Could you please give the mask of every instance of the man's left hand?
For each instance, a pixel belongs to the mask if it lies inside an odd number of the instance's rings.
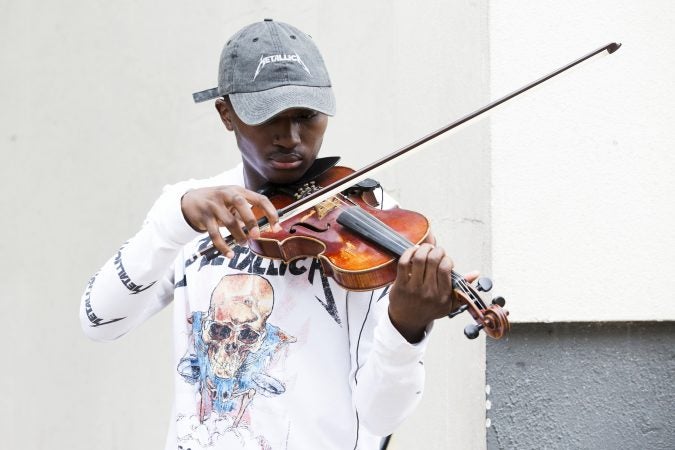
[[[397,269],[397,276],[389,296],[389,315],[392,323],[406,340],[412,343],[422,341],[427,326],[436,319],[447,316],[455,307],[454,296],[452,286],[452,278],[453,262],[442,247],[438,247],[428,243],[424,243],[418,246],[408,249],[399,259]],[[464,276],[467,281],[472,282],[479,276],[478,272],[472,272]]]

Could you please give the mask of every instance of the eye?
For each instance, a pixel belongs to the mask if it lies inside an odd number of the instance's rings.
[[[240,331],[238,336],[238,340],[247,344],[251,344],[257,341],[259,337],[259,333],[256,332],[249,328],[245,328]]]
[[[209,328],[209,331],[212,338],[219,340],[226,339],[231,333],[231,329],[226,325],[216,323],[212,323]]]
[[[298,120],[303,121],[308,121],[318,116],[319,113],[316,111],[307,109],[300,112],[299,112],[297,116],[296,116]]]

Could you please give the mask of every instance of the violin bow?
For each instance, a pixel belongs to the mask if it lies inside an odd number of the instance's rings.
[[[509,102],[524,93],[571,69],[579,66],[594,59],[614,53],[622,44],[613,42],[597,49],[546,75],[500,98],[409,144],[347,176],[313,193],[302,198],[290,205],[278,211],[280,221],[285,217],[292,216],[310,207],[314,206],[344,190],[350,186],[354,185],[369,177],[374,171],[382,168],[404,155],[409,155],[414,150],[418,150],[423,145],[442,135],[449,135],[486,117],[488,113]],[[259,225],[267,224],[267,219],[263,218],[259,221]]]

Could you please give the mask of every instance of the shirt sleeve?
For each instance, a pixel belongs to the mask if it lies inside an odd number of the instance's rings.
[[[182,247],[200,234],[188,225],[182,214],[180,204],[182,196],[191,186],[185,182],[171,186],[167,186],[148,214],[140,231],[122,246],[89,281],[81,300],[80,309],[80,320],[83,331],[90,338],[101,341],[108,341],[116,339],[134,328],[167,305],[173,298],[174,275],[172,266]]]
[[[352,358],[352,374],[351,379],[353,396],[360,426],[364,427],[370,432],[379,436],[388,436],[413,412],[421,399],[424,388],[425,374],[423,359],[432,325],[427,329],[423,340],[415,344],[409,343],[392,324],[388,314],[388,296],[379,291],[367,294],[371,299],[355,300],[360,303],[368,303],[366,312],[357,312],[353,315],[361,315],[359,319],[350,317],[350,342]]]
[[[425,381],[424,355],[433,323],[427,328],[423,340],[415,344],[409,343],[392,324],[388,312],[389,301],[387,288],[368,293],[349,293],[348,303],[350,310],[350,348],[352,359],[351,381],[354,401],[358,416],[359,424],[377,436],[386,436],[392,433],[414,410],[421,400]],[[389,209],[399,205],[397,201],[382,191],[377,197],[382,209]]]

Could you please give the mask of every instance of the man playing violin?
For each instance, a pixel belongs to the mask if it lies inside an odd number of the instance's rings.
[[[396,279],[392,286],[367,292],[349,292],[334,282],[315,258],[302,257],[287,262],[256,256],[246,245],[248,239],[258,239],[264,232],[250,207],[263,211],[271,230],[280,230],[277,208],[261,191],[268,185],[290,185],[302,180],[318,156],[329,119],[336,111],[328,72],[311,37],[289,25],[267,19],[241,29],[226,44],[221,55],[218,87],[195,94],[195,101],[213,100],[225,128],[234,133],[243,163],[211,179],[186,181],[166,188],[148,214],[143,226],[91,279],[82,298],[81,321],[86,334],[96,340],[114,340],[129,331],[174,300],[175,401],[166,448],[267,449],[347,448],[374,449],[410,414],[420,400],[424,381],[423,357],[431,324],[453,310],[451,272],[454,264],[442,248],[426,242],[407,250],[398,261]],[[223,236],[229,234],[235,239],[229,246]],[[211,245],[218,251],[202,252]]]

